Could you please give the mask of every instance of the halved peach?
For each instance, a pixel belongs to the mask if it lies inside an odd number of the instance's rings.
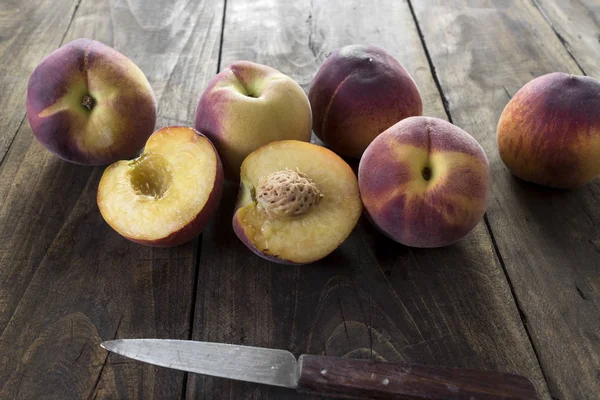
[[[97,200],[100,211],[106,222],[121,235],[130,240],[142,244],[158,247],[171,247],[187,242],[199,234],[217,209],[222,194],[223,176],[221,161],[212,143],[203,135],[190,127],[165,127],[152,134],[147,142],[143,153],[137,159],[120,161],[109,166],[105,171],[99,184]]]
[[[362,208],[356,176],[348,164],[333,152],[320,146],[300,141],[286,140],[269,143],[253,152],[242,162],[240,188],[233,221],[233,229],[242,242],[255,253],[271,261],[286,264],[304,264],[316,261],[328,255],[346,239],[356,224],[361,214]]]

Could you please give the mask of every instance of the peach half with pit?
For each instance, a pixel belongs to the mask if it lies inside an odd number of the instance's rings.
[[[142,154],[136,159],[119,161],[109,166],[105,171],[100,181],[97,197],[98,206],[102,216],[109,225],[122,236],[137,243],[159,247],[169,247],[179,245],[192,239],[200,233],[216,210],[221,198],[223,182],[222,166],[218,155],[210,140],[190,127],[165,127],[151,135]]]
[[[362,208],[356,176],[348,164],[332,151],[320,146],[300,141],[287,140],[270,143],[252,152],[244,161],[241,167],[241,182],[233,222],[233,229],[241,241],[255,253],[271,261],[286,264],[305,264],[319,260],[334,251],[349,235],[360,217]]]
[[[414,247],[440,247],[454,243],[471,231],[482,218],[487,206],[490,188],[490,171],[487,157],[478,142],[464,130],[444,120],[427,117],[411,117],[397,123],[377,137],[366,150],[360,162],[358,176],[361,196],[368,216],[381,231],[399,243]]]
[[[86,39],[78,39],[61,47],[45,57],[33,71],[28,82],[26,106],[28,119],[33,132],[41,144],[64,160],[83,165],[104,165],[137,156],[154,130],[156,119],[156,104],[153,92],[143,72],[128,58],[116,50],[99,42]]]

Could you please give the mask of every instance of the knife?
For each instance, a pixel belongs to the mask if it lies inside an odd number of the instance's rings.
[[[361,399],[452,400],[456,399],[467,400],[529,400],[537,398],[537,393],[531,382],[525,377],[508,373],[392,363],[368,360],[359,360],[327,356],[301,355],[297,361],[293,353],[283,350],[197,341],[157,339],[119,339],[101,343],[102,348],[129,358],[160,366],[194,373],[295,389],[299,392],[350,399]]]

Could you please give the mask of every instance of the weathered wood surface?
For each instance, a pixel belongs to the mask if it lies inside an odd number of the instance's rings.
[[[0,11],[0,352],[0,398],[34,399],[41,398],[207,398],[310,398],[290,391],[161,369],[108,354],[97,346],[101,340],[130,337],[188,338],[283,348],[294,352],[518,372],[532,379],[542,398],[593,399],[599,392],[598,290],[600,283],[599,181],[572,192],[544,189],[513,179],[500,162],[495,145],[495,125],[510,95],[531,78],[553,70],[581,73],[577,65],[598,78],[597,45],[588,39],[597,33],[598,9],[591,0],[561,2],[477,1],[332,1],[236,0],[218,1],[60,0],[3,1]],[[94,195],[103,169],[74,166],[52,156],[36,142],[25,118],[24,100],[27,77],[40,58],[62,43],[83,36],[97,39],[125,53],[147,74],[159,101],[158,127],[174,124],[191,125],[197,99],[211,75],[238,58],[269,64],[294,77],[307,91],[317,69],[332,49],[351,43],[372,43],[386,48],[405,65],[420,86],[425,114],[449,119],[475,136],[484,146],[493,168],[493,194],[487,218],[463,241],[444,249],[410,249],[388,240],[363,219],[342,247],[316,265],[292,268],[271,264],[251,254],[234,236],[230,224],[237,187],[228,184],[217,216],[201,238],[173,250],[154,250],[127,242],[108,227],[98,213]]]
[[[535,5],[539,8],[580,68],[588,75],[600,79],[600,2],[596,0],[534,0]]]
[[[132,244],[120,237],[106,225],[99,214],[95,199],[102,168],[86,168],[65,163],[49,154],[33,138],[29,125],[26,121],[19,128],[12,146],[0,168],[0,399],[157,398],[182,397],[185,374],[134,362],[108,354],[98,346],[101,341],[118,337],[150,337],[189,338],[196,276],[196,252],[198,241],[170,250],[156,250]],[[193,117],[194,106],[190,104],[217,69],[223,5],[182,1],[139,2],[82,0],[71,22],[75,4],[69,7],[53,2],[28,1],[18,6],[26,10],[45,4],[35,15],[46,13],[57,21],[27,20],[27,16],[14,27],[22,25],[26,32],[34,28],[46,45],[34,44],[36,37],[20,44],[21,52],[13,50],[2,54],[2,66],[15,69],[15,86],[20,73],[25,77],[18,89],[11,89],[17,117],[24,117],[24,91],[27,76],[42,56],[57,47],[63,38],[65,43],[78,37],[90,37],[115,47],[134,60],[146,74],[155,90],[159,104],[159,126],[179,122],[189,124]],[[15,45],[2,41],[2,49],[12,49]],[[27,38],[18,36],[12,42],[19,43]],[[29,69],[21,72],[21,64]],[[34,51],[28,54],[28,44]]]
[[[24,105],[26,88],[29,75],[41,58],[56,48],[60,44],[79,0],[40,0],[36,1],[2,0],[0,7],[0,135],[0,162],[3,160],[21,124],[25,121],[26,113]]]
[[[366,220],[362,220],[346,242],[329,257],[313,265],[301,267],[281,267],[250,255],[229,228],[237,188],[228,186],[216,221],[204,232],[201,250],[194,339],[290,349],[296,355],[303,353],[358,357],[499,370],[522,373],[531,378],[543,396],[547,396],[547,390],[534,353],[524,330],[502,269],[495,256],[492,242],[482,222],[467,239],[454,246],[433,250],[412,250],[394,243],[375,231]],[[308,1],[284,2],[227,0],[220,69],[237,59],[249,59],[272,66],[291,76],[307,89],[318,67],[333,49],[350,43],[374,43],[386,48],[401,61],[415,78],[424,98],[425,113],[445,118],[445,112],[407,2],[388,2],[385,8],[357,1],[312,2]],[[189,376],[187,398],[296,398],[300,396],[286,390],[201,376]]]
[[[553,71],[563,71],[577,74],[581,71],[533,3],[520,1],[498,2],[492,0],[479,2],[430,0],[414,2],[415,12],[426,42],[454,123],[472,133],[480,142],[490,158],[492,174],[492,199],[487,214],[492,234],[496,241],[505,267],[553,397],[560,399],[596,399],[600,391],[600,318],[600,269],[600,179],[580,189],[569,191],[552,190],[523,182],[511,176],[499,158],[496,146],[495,128],[500,115],[510,96],[532,78]],[[598,60],[598,52],[589,54]]]

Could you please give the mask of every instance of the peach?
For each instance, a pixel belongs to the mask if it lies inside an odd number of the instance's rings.
[[[572,188],[584,185],[600,175],[600,81],[590,77],[570,75],[565,73],[550,73],[534,79],[521,88],[507,104],[500,118],[497,129],[498,146],[501,159],[513,174],[520,178],[533,183],[559,188]]]
[[[256,150],[245,159],[241,167],[241,180],[236,210],[233,219],[233,229],[241,241],[256,254],[266,259],[283,264],[304,264],[316,261],[330,254],[347,238],[359,219],[362,209],[356,176],[347,163],[334,153],[323,147],[300,141],[286,140],[271,143]]]
[[[223,174],[220,159],[212,143],[203,135],[188,127],[165,127],[151,135],[142,154],[137,159],[119,161],[111,165],[105,170],[98,188],[97,201],[100,212],[107,223],[122,236],[137,243],[159,247],[170,247],[184,243],[199,235],[217,208],[221,198],[223,182]]]
[[[426,117],[410,117],[394,125],[377,137],[366,150],[360,162],[358,176],[361,196],[368,216],[379,229],[394,240],[407,246],[420,247],[439,247],[454,243],[471,231],[481,219],[486,209],[490,190],[490,171],[487,157],[477,141],[463,130],[444,120]]]
[[[156,119],[156,104],[153,92],[143,72],[129,59],[114,49],[96,41],[85,39],[78,39],[67,44],[45,57],[30,75],[27,91],[27,114],[33,133],[46,148],[64,160],[79,164],[92,165],[105,165],[121,159],[135,157],[154,130]]]
[[[195,128],[207,136],[215,145],[222,159],[226,178],[235,182],[239,181],[241,162],[254,150],[272,141],[287,139],[310,141],[312,116],[307,96],[302,89],[294,80],[273,68],[248,61],[239,61],[232,64],[213,78],[201,96],[195,112]]]
[[[407,117],[422,115],[422,102],[417,85],[403,66],[383,49],[374,46],[350,45],[333,52],[321,67],[315,77],[309,92],[309,97],[313,114],[313,129],[316,135],[329,147],[337,153],[345,157],[359,158],[370,143],[382,132],[397,122]]]

